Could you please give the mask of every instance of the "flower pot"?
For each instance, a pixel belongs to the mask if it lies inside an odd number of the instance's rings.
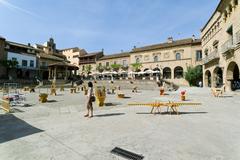
[[[186,96],[185,95],[181,95],[181,101],[185,101],[186,100]]]
[[[164,94],[164,89],[160,89],[160,96],[163,96]]]
[[[39,95],[39,101],[42,103],[46,103],[47,102],[48,94],[43,93]]]

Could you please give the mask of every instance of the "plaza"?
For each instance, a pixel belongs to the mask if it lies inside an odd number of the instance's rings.
[[[128,98],[124,99],[119,99],[116,95],[107,95],[105,102],[105,106],[99,107],[94,103],[94,117],[91,119],[83,117],[86,111],[86,98],[82,90],[73,95],[68,88],[63,92],[57,91],[57,96],[49,96],[47,104],[38,102],[39,90],[34,93],[26,93],[26,107],[12,107],[15,113],[11,114],[0,113],[0,149],[1,159],[8,160],[17,159],[21,160],[28,159],[42,160],[43,159],[59,160],[64,159],[95,159],[103,160],[122,159],[121,157],[111,154],[110,151],[115,147],[119,147],[144,156],[144,159],[173,160],[186,159],[209,160],[235,160],[240,158],[239,149],[240,143],[239,114],[239,92],[233,92],[225,94],[224,97],[216,98],[211,95],[210,89],[204,88],[194,88],[182,87],[178,91],[168,92],[168,95],[160,96],[158,90],[141,90],[137,93],[132,93],[131,90],[122,90]],[[179,101],[179,93],[182,89],[187,91],[187,102],[201,102],[202,106],[181,106],[179,115],[171,114],[167,114],[164,108],[162,114],[150,114],[151,107],[128,106],[129,103],[140,102],[145,103],[159,101]],[[47,89],[40,89],[41,92],[47,92]]]

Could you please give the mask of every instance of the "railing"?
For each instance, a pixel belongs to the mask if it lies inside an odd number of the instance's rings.
[[[37,68],[36,67],[32,67],[28,66],[17,65],[17,68],[22,69],[36,70]]]
[[[228,40],[221,46],[222,51],[221,49],[223,55],[224,54],[225,54],[229,51],[233,49],[234,49],[233,39],[232,38]]]
[[[235,34],[236,36],[235,35],[236,40],[236,44],[240,44],[240,31],[239,31]]]
[[[95,60],[81,60],[80,59],[79,64],[86,64],[91,63],[95,63]]]
[[[214,50],[214,51],[204,58],[202,59],[204,60],[202,60],[204,64],[206,64],[215,59],[219,58],[219,54],[218,50]]]

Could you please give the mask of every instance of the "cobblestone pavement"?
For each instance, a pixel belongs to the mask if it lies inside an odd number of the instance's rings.
[[[165,97],[160,97],[158,91],[142,91],[134,94],[127,90],[123,91],[128,98],[124,99],[119,99],[114,95],[108,95],[106,101],[106,106],[100,108],[94,105],[94,116],[92,119],[84,118],[86,98],[82,92],[75,94],[70,94],[69,90],[62,92],[58,91],[58,96],[49,96],[49,102],[44,104],[38,103],[38,93],[26,94],[28,107],[14,107],[15,113],[11,114],[5,114],[0,110],[0,160],[63,160],[67,159],[72,160],[110,160],[122,159],[119,157],[111,154],[110,151],[117,146],[142,155],[148,160],[233,160],[240,159],[240,98],[239,93],[232,93],[226,94],[224,98],[215,98],[211,96],[209,89],[203,88],[182,88],[176,92],[170,92]],[[201,102],[203,105],[194,107],[188,106],[180,108],[180,115],[159,114],[155,115],[149,114],[151,108],[145,107],[130,107],[126,104],[133,102],[178,101],[180,90],[187,90],[187,102]],[[43,88],[40,92],[47,92]]]

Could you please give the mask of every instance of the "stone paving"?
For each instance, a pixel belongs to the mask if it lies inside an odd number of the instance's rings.
[[[114,95],[108,95],[106,101],[106,106],[101,108],[94,105],[94,116],[92,119],[84,118],[86,98],[82,92],[75,94],[70,94],[69,90],[62,92],[58,91],[58,95],[49,97],[49,102],[44,104],[38,103],[38,93],[26,94],[28,107],[14,107],[16,113],[10,114],[5,114],[0,110],[0,160],[63,160],[67,159],[72,160],[113,160],[122,158],[114,155],[109,152],[116,146],[143,155],[145,160],[235,160],[240,159],[240,103],[239,94],[235,93],[229,93],[223,98],[215,98],[211,96],[209,89],[203,88],[182,88],[176,92],[172,92],[161,98],[158,91],[143,90],[138,93],[133,94],[128,90],[123,91],[129,98],[123,99],[119,99]],[[179,94],[181,90],[187,90],[187,94],[188,102],[202,102],[202,106],[192,107],[184,107],[180,108],[180,115],[159,114],[155,115],[149,114],[151,108],[145,107],[130,107],[126,105],[131,102],[148,102],[172,100],[179,101]],[[47,92],[42,89],[41,92]]]

